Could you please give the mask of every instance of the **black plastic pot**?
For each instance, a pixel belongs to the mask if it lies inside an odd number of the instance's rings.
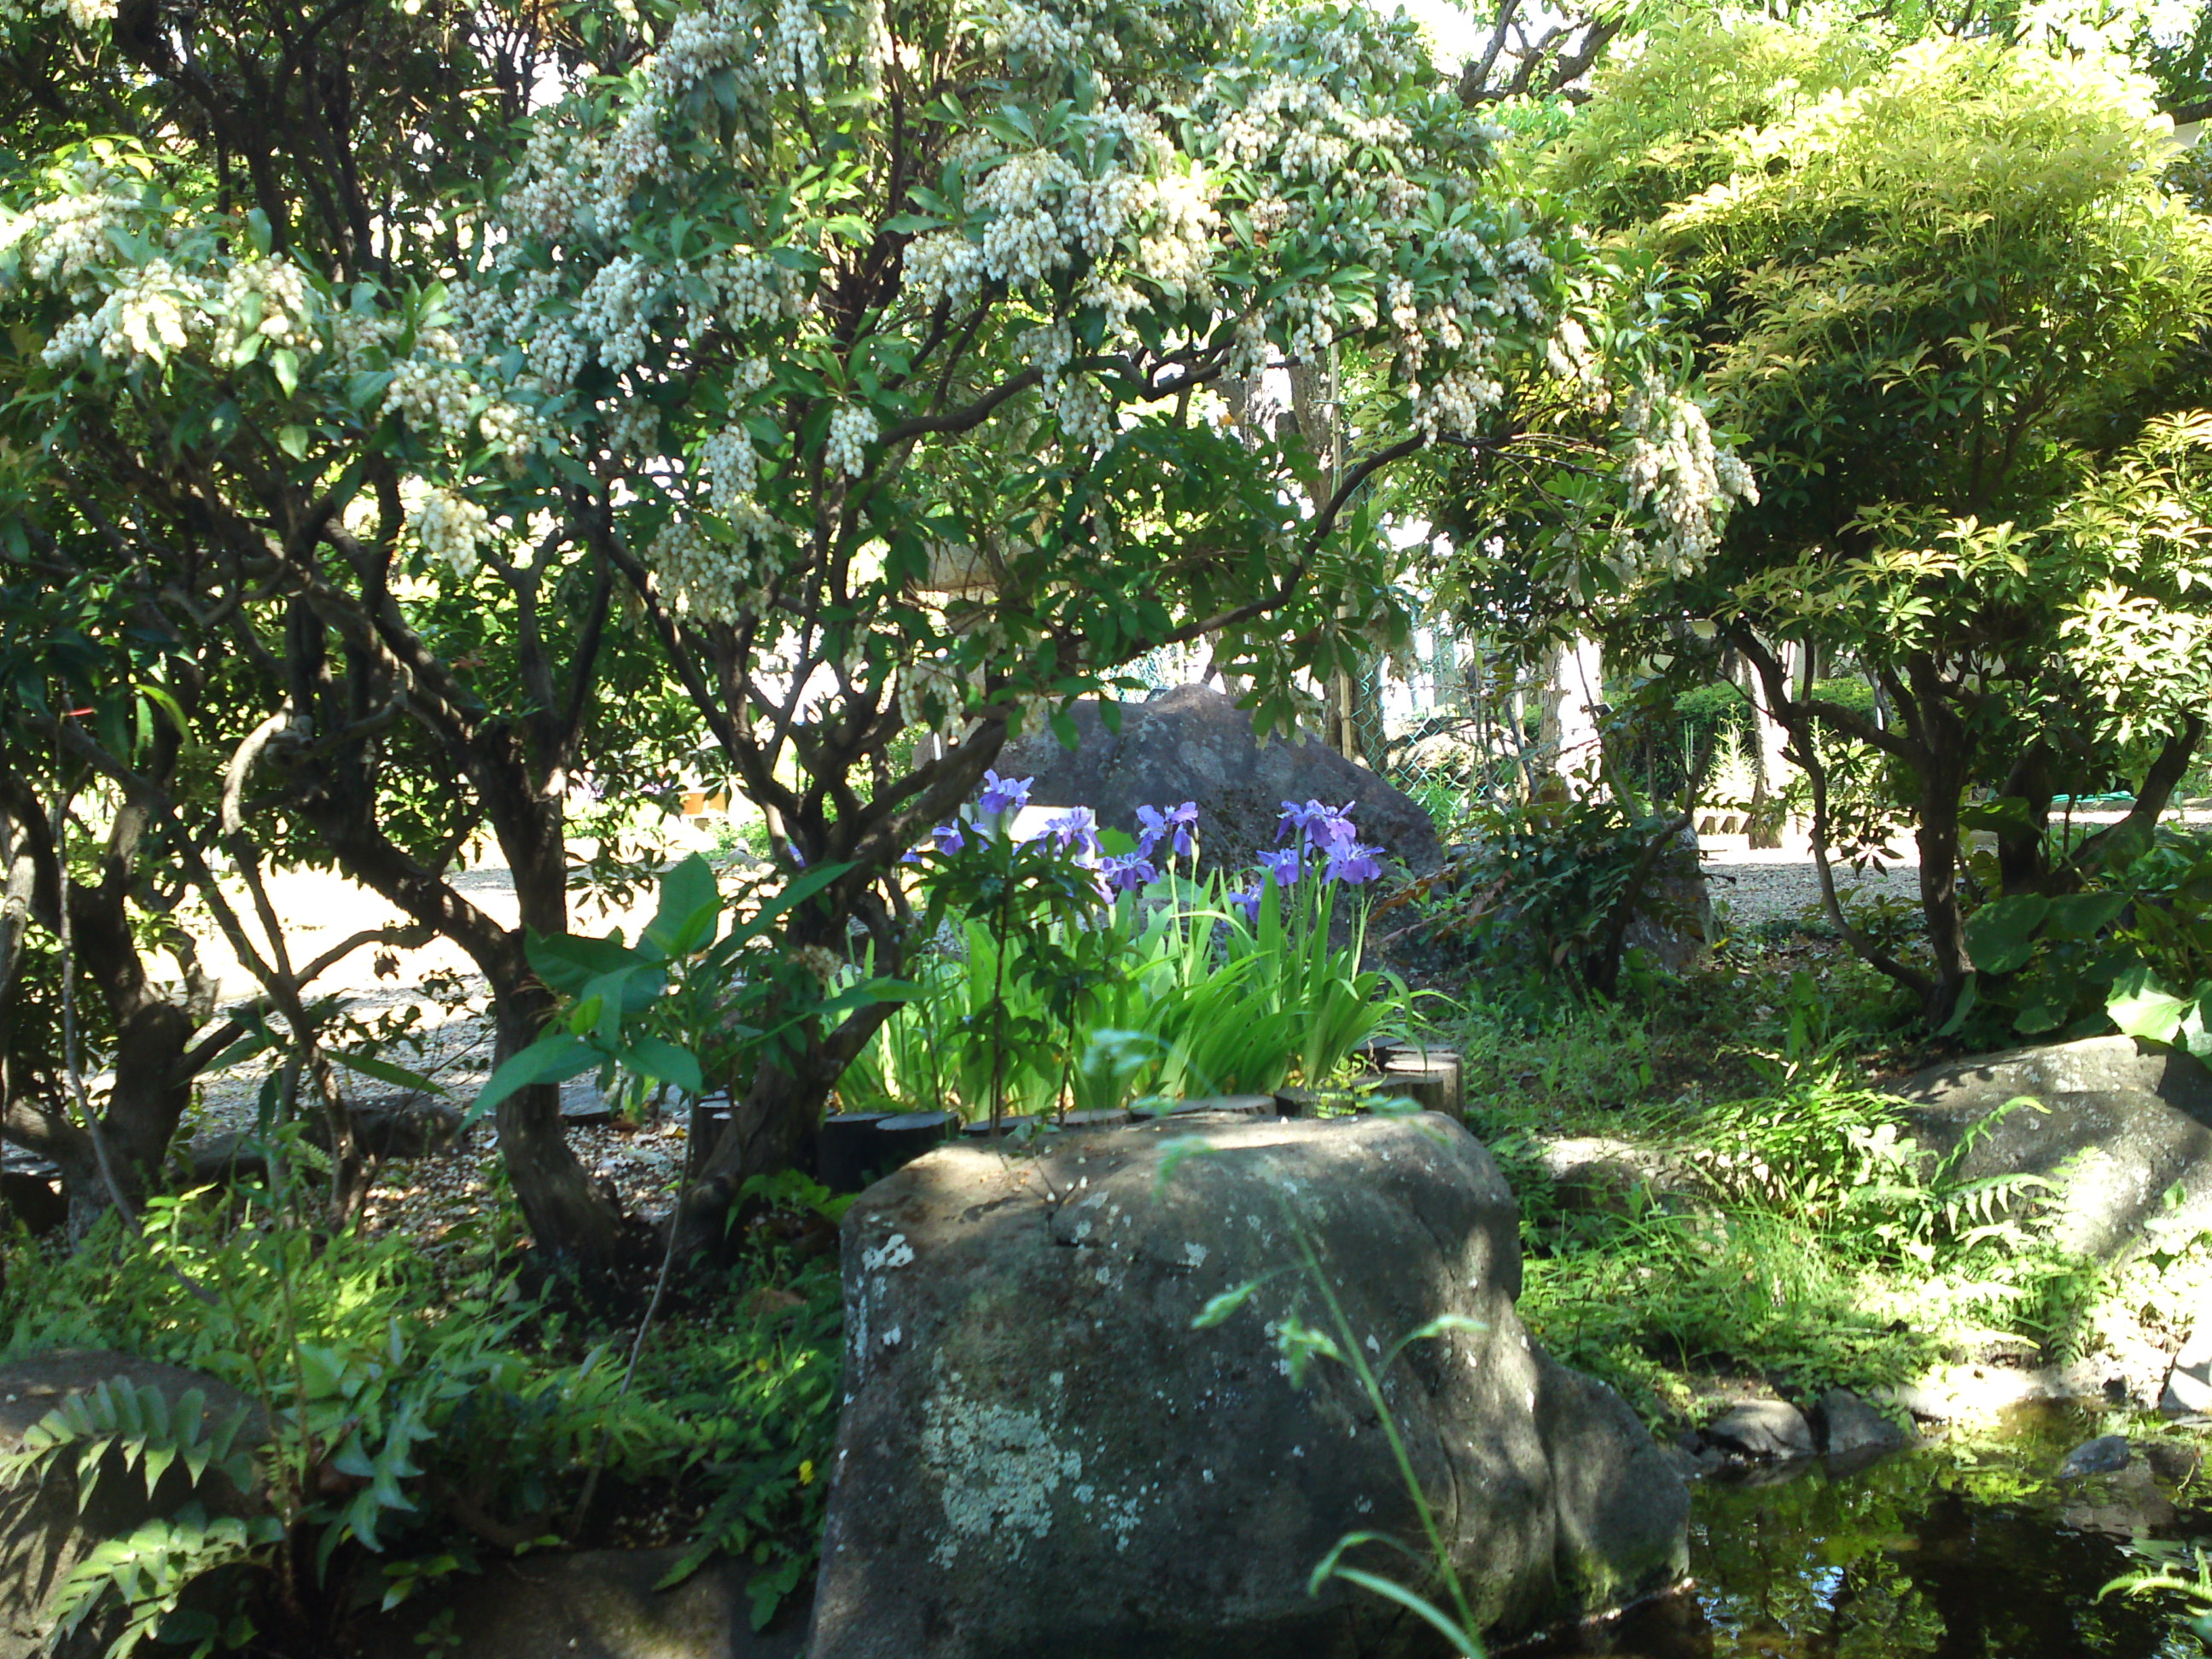
[[[952,1130],[954,1121],[951,1114],[942,1110],[901,1115],[884,1119],[875,1127],[872,1172],[878,1179],[944,1143]]]
[[[870,1171],[880,1161],[877,1144],[877,1129],[891,1116],[883,1113],[841,1113],[823,1118],[816,1140],[817,1174],[823,1185],[837,1193],[856,1193],[866,1184]]]

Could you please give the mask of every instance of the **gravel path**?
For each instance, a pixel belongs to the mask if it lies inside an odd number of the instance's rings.
[[[1765,925],[1817,915],[1820,896],[1817,872],[1808,851],[1728,848],[1706,850],[1701,861],[1714,902],[1728,931],[1741,934]],[[1841,863],[1833,866],[1838,894],[1847,906],[1854,902],[1890,897],[1917,905],[1919,897],[1917,856],[1907,847],[1898,860],[1856,872]]]

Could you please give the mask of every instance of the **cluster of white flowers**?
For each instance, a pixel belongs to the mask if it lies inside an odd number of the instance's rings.
[[[1717,448],[1704,410],[1692,398],[1649,378],[1624,401],[1620,423],[1631,435],[1624,470],[1632,505],[1650,509],[1662,529],[1657,544],[1647,550],[1650,561],[1668,574],[1681,574],[1697,567],[1717,544],[1729,507],[1735,502],[1755,503],[1759,499],[1754,478],[1739,457]]]
[[[452,489],[441,486],[430,488],[411,514],[416,537],[427,553],[447,565],[463,580],[473,575],[480,562],[479,548],[496,537],[484,507]]]
[[[857,479],[866,470],[866,448],[878,437],[878,425],[872,411],[862,404],[845,404],[832,410],[824,453],[825,463],[830,470]]]
[[[1345,104],[1322,82],[1302,76],[1276,76],[1229,110],[1218,132],[1220,157],[1226,165],[1272,172],[1284,180],[1328,179],[1343,171],[1356,148],[1401,150],[1411,143],[1413,134],[1403,121],[1394,116],[1368,117]]]
[[[758,485],[758,459],[751,435],[744,425],[734,422],[710,437],[702,445],[700,465],[709,484],[711,498],[718,511],[727,514],[738,510],[738,504],[753,495]]]
[[[596,343],[599,362],[617,373],[640,362],[646,353],[653,305],[666,278],[663,270],[643,255],[635,252],[621,255],[600,268],[578,300],[574,317],[579,331]]]
[[[0,22],[27,21],[40,15],[50,16],[66,16],[73,27],[87,32],[100,22],[112,22],[117,12],[117,0],[42,0],[35,6],[26,0],[0,0]]]
[[[1588,336],[1578,322],[1571,318],[1562,319],[1545,345],[1547,367],[1560,380],[1595,389],[1601,381],[1598,368],[1593,357]]]
[[[898,676],[897,703],[902,720],[908,726],[932,726],[958,713],[964,706],[964,680],[954,664],[943,654],[921,655],[902,667]]]
[[[398,413],[406,423],[425,435],[456,435],[466,431],[476,392],[471,379],[456,365],[418,356],[394,363],[381,406],[381,413]]]
[[[0,209],[0,250],[19,244],[24,247],[27,274],[33,280],[85,301],[94,295],[92,270],[112,258],[109,231],[125,223],[140,204],[137,188],[87,155],[80,155],[67,167],[68,186],[19,215],[8,215]]]
[[[479,430],[485,445],[505,454],[510,471],[519,471],[522,462],[533,452],[550,453],[557,441],[551,423],[537,411],[506,398],[492,398],[477,417]]]
[[[733,531],[728,541],[712,538],[691,519],[679,515],[663,527],[647,549],[647,561],[654,574],[655,586],[677,610],[707,621],[729,621],[765,605],[765,588],[776,574],[787,532],[757,502],[747,498],[720,507]]]
[[[231,351],[234,361],[245,351],[247,336],[257,334],[274,345],[305,345],[313,329],[313,297],[306,272],[289,261],[251,258],[234,264],[225,281],[221,306],[233,320],[235,337]]]
[[[1415,425],[1429,442],[1447,433],[1467,434],[1478,430],[1485,412],[1497,408],[1503,400],[1504,387],[1497,379],[1474,366],[1459,366],[1415,388],[1413,400]]]
[[[121,268],[112,274],[112,286],[99,307],[71,317],[48,338],[41,359],[52,368],[99,358],[118,362],[136,356],[159,360],[189,345],[194,332],[204,329],[210,302],[217,290],[207,281],[180,270],[167,258],[155,258],[143,266]]]
[[[817,100],[821,95],[824,59],[824,33],[808,0],[779,0],[768,54],[769,65],[780,83]]]

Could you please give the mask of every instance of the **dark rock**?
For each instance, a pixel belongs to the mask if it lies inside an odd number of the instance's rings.
[[[1613,1137],[1578,1137],[1544,1142],[1540,1155],[1559,1208],[1571,1212],[1633,1216],[1660,1209],[1680,1212],[1711,1204],[1711,1187],[1692,1166],[1664,1153]]]
[[[215,1516],[241,1516],[262,1507],[263,1495],[241,1492],[212,1469],[196,1486],[181,1462],[171,1466],[149,1496],[143,1479],[112,1449],[89,1503],[81,1513],[74,1474],[57,1471],[42,1483],[27,1478],[0,1489],[0,1659],[97,1659],[117,1633],[117,1621],[94,1616],[56,1648],[47,1646],[56,1620],[47,1612],[62,1582],[99,1545],[196,1499]],[[109,1350],[63,1350],[26,1357],[0,1365],[0,1454],[16,1451],[27,1431],[68,1397],[117,1378],[161,1392],[173,1411],[195,1389],[205,1402],[201,1421],[212,1427],[238,1412],[246,1413],[238,1443],[254,1447],[267,1438],[266,1418],[246,1396],[204,1375]]]
[[[34,1237],[57,1231],[67,1223],[68,1204],[55,1182],[50,1177],[23,1170],[0,1170],[0,1203]]]
[[[605,1098],[593,1078],[586,1077],[560,1085],[561,1115],[564,1127],[602,1127],[613,1121],[614,1110]],[[723,1103],[726,1104],[726,1097],[720,1097]]]
[[[1816,1451],[1811,1425],[1796,1407],[1779,1400],[1754,1400],[1736,1404],[1705,1428],[1705,1434],[1708,1441],[1742,1456],[1757,1461],[1774,1461],[1810,1458]]]
[[[1639,950],[1650,965],[1679,974],[1702,964],[1710,956],[1717,924],[1695,829],[1686,826],[1661,855],[1623,938],[1625,946]]]
[[[356,1147],[366,1155],[381,1160],[402,1160],[425,1157],[454,1144],[461,1134],[462,1115],[457,1109],[418,1093],[383,1096],[349,1103],[349,1113]],[[319,1116],[307,1120],[306,1138],[320,1146],[328,1144],[328,1127]]]
[[[245,1132],[228,1132],[192,1142],[186,1150],[185,1182],[188,1188],[230,1185],[243,1181],[265,1181],[269,1170],[266,1152],[256,1138]]]
[[[2158,1480],[2179,1487],[2192,1482],[2204,1467],[2204,1451],[2200,1446],[2183,1442],[2153,1438],[2134,1446]]]
[[[1553,1363],[1530,1342],[1513,1306],[1520,1267],[1516,1206],[1486,1153],[1456,1125],[1434,1117],[1281,1120],[1180,1118],[1095,1135],[1049,1137],[1031,1157],[962,1143],[934,1152],[863,1194],[844,1222],[847,1390],[810,1650],[811,1659],[1006,1659],[1040,1653],[1322,1658],[1419,1651],[1420,1630],[1379,1599],[1335,1583],[1309,1597],[1307,1575],[1346,1531],[1418,1536],[1418,1525],[1374,1411],[1348,1366],[1318,1359],[1297,1384],[1278,1343],[1286,1322],[1332,1322],[1297,1262],[1310,1247],[1369,1358],[1481,1623],[1501,1632],[1620,1604],[1676,1580],[1684,1565],[1686,1489],[1617,1395]],[[1260,1289],[1211,1328],[1192,1329],[1210,1299],[1258,1279]],[[1458,1323],[1379,1366],[1390,1343],[1445,1315]],[[1401,1556],[1365,1550],[1353,1562],[1401,1578],[1419,1573]]]
[[[394,1612],[367,1618],[354,1631],[362,1659],[416,1659],[441,1650],[472,1659],[794,1659],[802,1649],[803,1617],[781,1617],[769,1633],[751,1632],[746,1584],[760,1571],[748,1562],[711,1562],[670,1590],[655,1589],[683,1552],[663,1549],[533,1554],[494,1565],[480,1577],[450,1578],[417,1595]]]
[[[1914,1139],[1939,1156],[1949,1156],[1974,1135],[1954,1172],[1966,1180],[2027,1175],[2055,1182],[2057,1193],[2023,1192],[2021,1203],[2049,1198],[2055,1205],[2053,1238],[2066,1250],[2109,1260],[2163,1246],[2179,1247],[2212,1224],[2212,1072],[2186,1053],[2124,1036],[2109,1036],[1982,1057],[1931,1068],[1898,1085],[1897,1092],[1914,1103],[1904,1114]],[[2022,1096],[2036,1103],[2007,1109]],[[2179,1202],[2168,1206],[2167,1194],[2179,1188]]]
[[[2114,1433],[2093,1439],[2070,1451],[2059,1467],[2058,1480],[2075,1480],[2092,1476],[2113,1473],[2128,1467],[2132,1460],[2132,1448],[2126,1436]]]
[[[2179,1512],[2170,1496],[2160,1486],[2152,1471],[2142,1462],[2133,1462],[2091,1480],[2062,1504],[2057,1514],[2061,1523],[2078,1531],[2124,1538],[2142,1538],[2175,1523]]]
[[[1275,846],[1281,804],[1316,799],[1339,808],[1348,802],[1361,836],[1419,872],[1437,868],[1443,854],[1433,823],[1418,804],[1370,770],[1346,759],[1316,740],[1257,739],[1250,714],[1211,687],[1186,684],[1149,703],[1122,705],[1119,736],[1106,732],[1096,701],[1079,702],[1071,711],[1079,741],[1070,751],[1048,727],[1025,735],[1007,745],[997,765],[1001,775],[1034,777],[1032,800],[1057,806],[1088,805],[1103,826],[1136,833],[1135,807],[1197,802],[1201,856],[1209,866],[1234,870],[1248,865],[1258,851]]]
[[[1812,1413],[1820,1450],[1829,1457],[1855,1457],[1898,1449],[1910,1443],[1913,1437],[1858,1395],[1843,1389],[1832,1389],[1820,1395]]]

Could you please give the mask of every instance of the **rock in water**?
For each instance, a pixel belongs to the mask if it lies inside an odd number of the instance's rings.
[[[1746,1401],[1733,1407],[1705,1430],[1706,1439],[1740,1455],[1758,1460],[1790,1461],[1809,1458],[1816,1450],[1811,1427],[1802,1413],[1784,1401],[1769,1399]]]
[[[2212,1073],[2189,1054],[2120,1035],[1982,1056],[1930,1068],[1898,1085],[1897,1092],[1916,1103],[1905,1114],[1913,1137],[1938,1154],[1950,1154],[1972,1137],[1954,1172],[1964,1180],[2021,1175],[2049,1180],[2057,1188],[2055,1241],[2071,1252],[2111,1260],[2161,1245],[2178,1247],[2212,1224]],[[2049,1195],[2033,1188],[2023,1192],[2022,1203]]]
[[[2125,1435],[2113,1434],[2096,1437],[2074,1449],[2063,1461],[2057,1474],[2060,1480],[2076,1480],[2095,1475],[2115,1473],[2129,1467],[2132,1460],[2132,1447]]]
[[[1443,855],[1433,823],[1420,805],[1375,774],[1314,740],[1258,739],[1250,714],[1218,690],[1195,684],[1178,687],[1151,703],[1122,705],[1119,735],[1107,732],[1096,701],[1079,702],[1071,711],[1079,741],[1070,751],[1048,728],[1030,732],[1006,747],[997,769],[1009,776],[1033,775],[1032,799],[1057,806],[1089,805],[1103,826],[1135,833],[1135,807],[1197,802],[1202,855],[1210,865],[1237,869],[1260,851],[1275,845],[1282,802],[1317,799],[1335,808],[1349,804],[1360,836],[1419,872],[1436,868]]]
[[[1838,1387],[1822,1393],[1815,1405],[1821,1450],[1832,1459],[1863,1458],[1901,1448],[1911,1443],[1913,1437],[1858,1395]]]
[[[1419,1543],[1419,1527],[1376,1413],[1347,1365],[1315,1358],[1299,1382],[1291,1358],[1302,1328],[1333,1334],[1335,1323],[1304,1263],[1311,1250],[1380,1385],[1481,1624],[1497,1632],[1616,1605],[1678,1579],[1684,1568],[1687,1490],[1620,1397],[1534,1348],[1513,1306],[1521,1278],[1516,1203],[1489,1157],[1455,1122],[1425,1117],[1177,1122],[1073,1138],[1030,1159],[963,1145],[934,1152],[863,1194],[845,1220],[846,1397],[809,1655],[814,1659],[1322,1659],[1432,1650],[1395,1606],[1338,1583],[1310,1597],[1307,1576],[1342,1535],[1358,1529]],[[1369,1545],[1346,1559],[1404,1582],[1420,1570],[1396,1550]],[[1209,1329],[1192,1326],[1210,1303],[1250,1284],[1249,1296]],[[1448,1326],[1385,1364],[1395,1342],[1443,1317]]]

